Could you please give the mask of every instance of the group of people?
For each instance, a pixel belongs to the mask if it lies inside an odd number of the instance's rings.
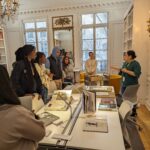
[[[70,58],[67,52],[64,57],[60,57],[60,50],[57,46],[52,50],[52,54],[46,59],[45,53],[40,52],[36,52],[35,46],[29,45],[25,45],[19,48],[15,53],[16,57],[16,61],[13,64],[13,68],[10,78],[7,70],[4,66],[0,65],[0,108],[0,130],[1,134],[0,139],[0,149],[5,150],[11,149],[12,150],[36,150],[38,146],[38,142],[45,136],[45,128],[43,122],[39,120],[39,117],[32,112],[26,109],[22,106],[20,101],[18,97],[29,95],[33,95],[35,93],[39,93],[42,97],[45,103],[46,101],[48,92],[52,92],[57,89],[61,89],[62,80],[66,80],[73,83],[73,65]],[[47,69],[45,66],[48,60],[49,64]]]
[[[13,63],[13,68],[11,76],[12,84],[15,91],[18,96],[22,96],[29,95],[35,93],[39,93],[44,101],[45,103],[47,100],[48,94],[53,92],[54,90],[58,89],[62,89],[62,82],[66,81],[73,82],[73,64],[69,62],[71,58],[66,51],[64,58],[60,57],[60,51],[59,47],[54,47],[52,51],[52,54],[46,59],[45,53],[41,52],[36,52],[36,50],[34,46],[30,45],[23,45],[25,46],[19,48],[15,53],[16,57],[16,61],[17,62]],[[46,69],[45,65],[46,64],[47,64],[48,61],[48,64]]]
[[[64,80],[68,81],[72,81],[72,77],[73,69],[70,57],[66,55],[62,60],[60,54],[59,48],[55,47],[52,52],[51,56],[47,60],[43,52],[36,52],[35,47],[31,45],[26,45],[16,50],[16,61],[13,65],[13,70],[10,79],[7,71],[5,67],[0,65],[0,112],[0,134],[1,132],[0,141],[0,149],[5,150],[34,150],[37,148],[37,144],[45,135],[45,128],[43,124],[34,113],[24,108],[19,101],[18,96],[22,96],[32,94],[36,92],[43,96],[45,99],[45,91],[49,91],[52,85],[51,81],[56,84],[57,88],[60,88],[62,79],[64,73]],[[129,84],[130,85],[138,84],[138,79],[141,73],[141,68],[139,63],[135,60],[136,56],[134,51],[130,50],[125,53],[124,58],[125,61],[121,69],[117,69],[120,71],[119,74],[122,75],[122,94]],[[94,55],[91,51],[89,54],[89,58],[86,63],[86,70],[89,75],[96,74],[96,65],[97,65]],[[50,61],[48,70],[45,66],[46,60]]]

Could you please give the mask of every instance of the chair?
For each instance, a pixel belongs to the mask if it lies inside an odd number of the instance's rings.
[[[133,85],[127,86],[127,87],[124,92],[122,96],[123,98],[123,100],[128,100],[133,103],[136,104],[137,104],[137,92],[140,86],[139,84],[135,84],[137,85]]]
[[[132,122],[132,123],[138,127],[139,131],[143,130],[142,129],[139,124],[138,125],[135,121],[135,117],[137,116],[137,112],[136,111],[138,102],[137,97],[137,92],[140,86],[141,85],[137,84],[135,85],[131,85],[127,87],[122,96],[124,102],[125,101],[127,100],[130,101],[133,105],[132,113],[130,117],[128,117],[128,120]]]
[[[126,148],[132,147],[131,146],[131,144],[129,138],[128,132],[126,126],[127,120],[130,115],[132,111],[133,105],[132,103],[126,100],[125,102],[124,100],[119,108],[119,113],[121,121],[121,124],[123,135],[124,140]]]

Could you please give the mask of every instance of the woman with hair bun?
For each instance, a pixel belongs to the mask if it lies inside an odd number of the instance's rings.
[[[123,78],[122,88],[121,90],[122,94],[123,94],[127,86],[131,85],[135,85],[138,84],[138,80],[141,74],[141,67],[138,61],[135,60],[136,56],[135,51],[131,50],[128,50],[126,54],[126,65],[121,70]]]

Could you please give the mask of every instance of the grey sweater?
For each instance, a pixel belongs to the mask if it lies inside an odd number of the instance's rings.
[[[0,108],[0,150],[36,150],[37,146],[37,143],[44,137],[45,133],[45,129],[43,123],[35,118],[33,113],[29,111],[22,106],[18,105],[1,105]]]

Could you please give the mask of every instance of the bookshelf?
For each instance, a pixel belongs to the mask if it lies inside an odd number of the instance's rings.
[[[125,17],[124,22],[124,50],[127,50],[132,49],[132,40],[133,26],[133,8],[132,6]]]
[[[4,65],[7,69],[8,68],[7,65],[7,55],[6,50],[5,37],[4,29],[0,27],[0,65]]]

